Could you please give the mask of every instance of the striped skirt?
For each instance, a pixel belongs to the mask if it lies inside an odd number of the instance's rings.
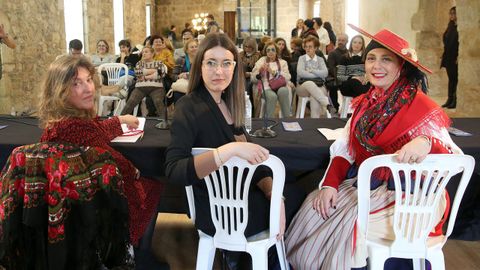
[[[366,266],[367,252],[364,239],[354,236],[354,229],[357,217],[357,188],[352,186],[356,179],[346,179],[339,187],[336,209],[330,209],[329,218],[325,221],[313,208],[312,203],[319,190],[312,191],[306,199],[290,225],[286,233],[286,247],[288,260],[295,270],[323,269],[327,270],[336,269],[336,270],[357,268]],[[395,198],[393,190],[388,190],[385,183],[376,189],[371,191],[370,212],[380,210],[369,216],[369,235],[394,240],[394,235],[392,230],[394,202]],[[444,200],[436,213],[438,222],[444,214]]]

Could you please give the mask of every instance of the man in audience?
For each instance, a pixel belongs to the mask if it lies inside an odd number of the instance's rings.
[[[318,35],[318,40],[319,38],[320,45],[319,49],[325,54],[326,54],[326,47],[330,42],[330,40],[328,32],[323,26],[323,23],[321,18],[320,17],[316,17],[312,19],[314,22],[314,28],[316,31]]]
[[[69,42],[69,54],[74,57],[79,57],[83,55],[82,50],[83,49],[83,45],[81,41],[77,39],[74,39]]]
[[[69,50],[68,54],[62,54],[57,56],[56,59],[58,59],[64,56],[65,56],[69,55],[74,57],[77,58],[84,55],[82,52],[83,46],[82,42],[81,41],[77,39],[74,39],[69,42]]]
[[[182,39],[183,45],[184,45],[193,38],[193,33],[190,29],[186,28],[182,31]],[[185,57],[185,54],[183,46],[180,48],[175,49],[174,54],[175,63],[179,58],[184,57]]]
[[[344,33],[342,33],[337,36],[337,46],[335,50],[331,51],[328,55],[328,59],[327,63],[328,71],[329,75],[328,76],[330,80],[336,80],[336,67],[340,62],[341,58],[348,53],[346,45],[348,42],[348,36]],[[330,96],[333,106],[338,110],[339,109],[338,96],[337,92],[338,88],[336,85],[327,84]]]
[[[2,43],[3,44],[12,49],[14,49],[16,48],[16,44],[14,40],[9,35],[5,30],[3,24],[0,24],[0,47]],[[0,80],[2,77],[2,65],[1,52],[0,55]]]

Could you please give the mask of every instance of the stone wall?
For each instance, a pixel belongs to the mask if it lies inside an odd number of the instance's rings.
[[[185,1],[165,0],[155,0],[155,8],[152,12],[153,16],[156,18],[152,28],[152,34],[154,33],[163,34],[164,30],[172,24],[177,25],[177,36],[179,36],[184,27],[185,23],[189,22],[191,25],[191,21],[196,13],[198,14],[206,12],[213,15],[215,19],[222,28],[223,26],[223,21],[224,3],[231,0],[207,0],[189,1],[186,4]],[[231,10],[231,4],[227,4],[228,10]]]
[[[479,84],[480,72],[480,49],[479,51],[480,37],[478,33],[480,26],[480,2],[477,0],[457,0],[457,18],[460,44],[459,51],[459,82],[457,92],[457,107],[455,115],[461,117],[480,117],[480,88]]]
[[[36,110],[36,104],[40,87],[40,83],[45,71],[58,54],[65,52],[64,16],[63,13],[63,0],[51,1],[40,1],[30,0],[20,1],[0,0],[1,13],[0,18],[1,23],[6,22],[7,30],[15,39],[18,47],[13,51],[2,44],[2,56],[4,62],[3,71],[3,77],[0,81],[0,114],[10,113],[12,107],[20,113]]]
[[[113,0],[106,0],[102,1],[94,0],[87,0],[86,8],[85,12],[86,16],[86,28],[85,37],[84,52],[88,54],[96,54],[96,44],[100,39],[106,40],[110,48],[109,53],[114,54],[115,52],[114,34],[113,5]]]
[[[281,37],[285,39],[287,43],[287,46],[289,46],[291,37],[291,31],[296,25],[296,21],[300,18],[298,17],[299,11],[299,0],[286,0],[284,1],[277,1],[277,9],[276,7],[277,19],[276,17],[277,23],[276,27],[277,29],[277,37]]]
[[[130,39],[132,46],[134,46],[137,44],[142,44],[146,36],[146,0],[124,0],[124,34],[126,39]]]

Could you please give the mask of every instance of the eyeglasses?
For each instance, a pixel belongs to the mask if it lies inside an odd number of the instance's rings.
[[[314,49],[315,47],[316,46],[309,45],[308,46],[304,46],[304,49]]]
[[[267,47],[266,52],[276,52],[276,49],[274,48],[268,48]]]
[[[229,71],[233,69],[235,67],[236,63],[235,61],[231,60],[224,60],[223,62],[219,63],[217,61],[213,60],[206,60],[202,61],[202,63],[208,70],[212,71],[216,71],[218,67],[220,67],[225,71]]]

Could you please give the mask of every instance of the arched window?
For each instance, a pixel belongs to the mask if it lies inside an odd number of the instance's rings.
[[[68,44],[72,39],[76,39],[80,40],[84,45],[84,28],[83,7],[82,0],[64,0],[64,14],[65,22],[66,44],[67,54],[68,52]]]

